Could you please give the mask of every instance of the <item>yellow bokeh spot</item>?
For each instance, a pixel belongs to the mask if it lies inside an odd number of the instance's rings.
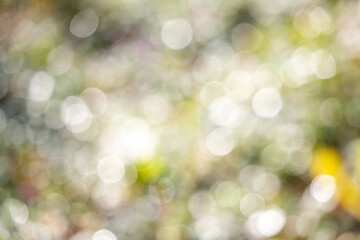
[[[138,179],[143,182],[146,183],[156,180],[156,179],[160,178],[164,171],[166,166],[165,164],[165,160],[160,156],[156,156],[150,159],[140,160],[136,165],[138,172]]]
[[[340,205],[354,216],[360,219],[360,205],[358,204],[360,201],[360,192],[358,188],[354,182],[351,174],[345,169],[343,165],[343,161],[339,153],[335,148],[327,147],[318,147],[314,152],[313,159],[309,169],[310,175],[314,178],[321,174],[326,174],[334,177],[336,184],[337,191],[336,192],[337,197],[339,200]]]
[[[313,160],[310,166],[310,174],[314,177],[320,174],[325,174],[333,176],[336,174],[339,169],[341,165],[341,160],[340,156],[337,151],[333,148],[329,147],[320,147],[316,149],[314,153]]]

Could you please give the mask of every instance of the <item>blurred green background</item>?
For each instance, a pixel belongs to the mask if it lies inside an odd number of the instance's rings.
[[[288,0],[78,0],[0,0],[0,239],[69,240],[191,240],[285,239],[338,240],[360,239],[360,138],[360,5],[358,1]]]

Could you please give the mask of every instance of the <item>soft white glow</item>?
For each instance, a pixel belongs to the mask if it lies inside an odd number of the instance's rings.
[[[267,179],[267,175],[265,171],[260,166],[256,165],[248,165],[242,169],[239,175],[239,178],[240,182],[244,188],[250,189],[253,191],[257,192],[263,188],[265,184]]]
[[[219,219],[219,216],[214,216],[210,215],[212,216],[205,216],[201,217],[196,220],[194,228],[195,232],[198,237],[197,239],[206,240],[227,239],[224,235],[226,235],[226,230],[225,225],[226,227],[227,222],[224,222],[224,219]]]
[[[274,209],[270,209],[265,211],[260,214],[257,224],[258,229],[260,234],[264,236],[265,237],[271,237],[275,235],[280,232],[284,225],[286,220],[285,215],[285,213],[280,209],[276,208]]]
[[[62,121],[66,124],[69,130],[76,133],[82,132],[88,129],[91,123],[90,117],[91,117],[89,110],[83,100],[79,98],[74,96],[70,96],[64,100],[61,106],[61,117]]]
[[[320,7],[316,7],[312,8],[306,9],[301,9],[295,13],[294,18],[294,27],[300,35],[306,38],[312,38],[316,37],[320,34],[329,33],[333,29],[333,25],[331,17],[328,12],[324,9]]]
[[[32,239],[39,239],[50,240],[54,238],[54,234],[53,236],[51,230],[49,226],[38,222],[35,223],[33,223],[34,238]],[[28,237],[27,235],[26,237]]]
[[[234,137],[229,129],[223,128],[218,128],[214,130],[208,135],[208,136],[206,140],[206,145],[208,149],[213,155],[220,156],[224,156],[231,152],[233,149],[235,144],[235,140]]]
[[[183,19],[174,19],[168,21],[164,24],[162,28],[161,35],[162,40],[169,48],[179,50],[177,49],[182,49],[189,45],[191,42],[193,33],[191,25],[185,20]]]
[[[303,147],[299,148],[293,148],[289,149],[288,153],[287,162],[286,168],[293,174],[295,174],[295,175],[304,173],[308,168],[311,162],[312,157],[312,153],[311,148],[306,145],[310,145],[309,143],[305,143]]]
[[[254,96],[252,102],[252,107],[256,115],[260,117],[267,118],[271,118],[276,116],[280,111],[282,107],[282,100],[280,95],[277,90],[270,88],[263,88],[258,91]]]
[[[311,22],[311,26],[315,32],[322,33],[330,31],[332,28],[332,20],[330,15],[324,8],[317,6],[311,11],[310,16]]]
[[[102,229],[96,232],[95,233],[92,238],[92,240],[117,240],[116,236],[110,231],[105,229]]]
[[[103,183],[101,182],[93,188],[91,195],[92,195],[92,199],[96,206],[101,209],[104,210],[108,210],[106,211],[112,210],[117,207],[120,202],[121,202],[123,195],[123,189],[117,184],[111,184]]]
[[[276,66],[266,63],[268,64],[263,64],[257,68],[255,75],[255,83],[257,87],[262,88],[270,88],[279,89],[282,85],[282,81],[281,83],[280,78],[278,75],[278,70]]]
[[[248,193],[241,199],[239,207],[242,214],[246,216],[249,216],[255,212],[259,211],[264,209],[265,205],[264,199],[263,198],[260,194],[254,193]]]
[[[139,158],[144,159],[148,159],[152,157],[154,153],[155,148],[158,142],[158,137],[150,127],[145,121],[137,118],[128,118],[124,123],[120,124],[110,124],[103,132],[99,140],[100,146],[103,154],[115,155],[120,157],[126,161],[127,160],[133,161]]]
[[[332,176],[328,175],[318,175],[312,182],[310,186],[310,192],[312,197],[318,201],[322,203],[325,203],[332,199],[335,193],[336,189],[336,185],[335,180]]]
[[[222,182],[216,187],[215,194],[216,199],[220,206],[231,207],[235,206],[238,202],[240,197],[241,197],[241,189],[236,183],[228,181],[224,182]]]
[[[209,107],[210,105],[215,99],[226,96],[227,94],[227,90],[223,83],[217,81],[213,81],[206,84],[201,88],[199,96],[200,98],[201,103],[205,106]]]
[[[222,64],[219,59],[215,56],[209,55],[204,55],[206,56],[202,56],[197,59],[196,60],[193,65],[193,74],[196,80],[200,82],[201,83],[205,83],[211,81],[216,81],[221,75],[223,71],[223,67]]]
[[[51,97],[55,84],[54,78],[44,72],[37,72],[31,79],[28,94],[29,99],[30,99],[37,102],[41,102],[46,101]]]
[[[119,159],[115,157],[111,156],[110,156],[103,159],[99,162],[97,170],[98,170],[98,174],[101,180],[106,183],[114,183],[118,182],[123,178],[125,170],[124,165],[124,163]]]
[[[128,156],[134,158],[141,156],[142,157],[152,157],[154,149],[157,143],[157,138],[148,125],[144,122],[140,120],[136,120],[132,121],[128,120],[123,126],[123,132],[122,141],[127,148]]]
[[[286,216],[283,210],[279,208],[273,208],[264,211],[260,211],[253,214],[250,217],[246,224],[247,227],[249,231],[253,236],[258,237],[263,237],[267,238],[272,237],[279,233],[282,229],[284,226],[286,222]]]
[[[290,87],[294,88],[302,86],[307,83],[312,79],[308,77],[315,73],[311,67],[311,60],[310,62],[312,51],[305,47],[300,47],[294,51],[291,58],[283,63],[281,67],[281,78],[284,84]]]
[[[22,224],[26,222],[29,214],[27,206],[22,202],[18,201],[20,200],[12,199],[10,199],[6,201],[6,203],[7,205],[11,216],[13,220],[16,224]]]
[[[319,49],[312,54],[311,59],[311,66],[317,77],[321,79],[326,79],[334,77],[336,73],[336,63],[334,57],[327,51],[323,49]]]
[[[83,92],[81,96],[83,100],[84,100],[88,107],[91,112],[92,116],[95,117],[102,115],[106,110],[108,105],[107,97],[106,96],[100,89],[96,88],[88,88],[83,91]]]
[[[305,47],[301,47],[297,49],[296,49],[292,55],[291,59],[290,60],[292,64],[296,70],[299,77],[304,77],[312,74],[313,73],[313,69],[312,71],[310,63],[311,55],[312,53],[310,49]]]
[[[239,108],[237,104],[232,100],[231,99],[226,97],[222,97],[217,99],[212,102],[209,109],[210,109],[210,117],[213,122],[219,125],[223,126],[227,126],[231,125],[236,122],[239,118],[241,113]]]
[[[90,36],[95,32],[97,28],[99,23],[99,19],[95,11],[90,9],[86,10],[84,10],[75,15],[71,21],[70,26],[70,32],[77,37],[81,38],[85,38]]]
[[[230,96],[234,99],[239,100],[243,100],[247,99],[252,95],[254,88],[254,86],[255,82],[253,77],[249,72],[243,71],[232,71],[226,79],[225,84],[229,92]]]

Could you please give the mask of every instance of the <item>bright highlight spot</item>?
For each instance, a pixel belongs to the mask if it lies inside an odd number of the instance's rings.
[[[84,100],[88,107],[91,112],[92,116],[95,117],[102,115],[106,110],[108,105],[107,97],[106,96],[100,89],[96,88],[88,88],[83,91],[83,92],[81,96],[83,100]]]
[[[224,126],[228,126],[233,124],[239,119],[240,113],[239,107],[237,105],[234,101],[229,98],[225,97],[223,97],[215,100],[211,103],[210,108],[210,117],[213,122],[219,125]]]
[[[311,59],[311,66],[317,77],[321,79],[328,79],[334,77],[336,73],[336,63],[334,57],[327,51],[323,49],[319,49],[312,54]]]
[[[228,90],[230,95],[233,99],[240,100],[245,100],[249,98],[253,92],[255,82],[252,75],[249,72],[245,71],[232,71],[226,79],[225,84]]]
[[[245,216],[249,216],[254,213],[258,211],[263,210],[265,206],[265,202],[263,198],[260,194],[254,193],[248,193],[242,198],[239,205],[241,213]]]
[[[74,96],[70,96],[64,100],[61,106],[61,118],[63,121],[67,126],[70,131],[77,133],[82,132],[88,129],[91,124],[91,118],[90,120],[91,115],[88,108],[84,102],[84,101],[79,98]]]
[[[75,15],[71,21],[70,26],[70,32],[75,36],[79,38],[85,38],[90,36],[95,32],[97,28],[99,23],[99,19],[95,11],[90,9],[86,10],[84,10]]]
[[[335,193],[336,189],[336,185],[335,180],[332,176],[328,175],[318,175],[312,182],[310,186],[310,192],[312,197],[318,201],[322,203],[325,203],[332,199]]]
[[[282,107],[282,100],[280,95],[277,90],[270,88],[263,88],[256,92],[256,93],[253,98],[252,103],[252,107],[256,115],[260,117],[267,118],[271,118],[276,116],[280,111]]]
[[[311,67],[311,61],[310,61],[312,53],[310,49],[304,47],[300,47],[294,51],[291,58],[283,63],[281,67],[281,78],[284,84],[289,87],[294,88],[302,86],[309,82],[311,80],[310,76],[314,73]]]
[[[258,220],[258,227],[260,234],[264,236],[265,237],[271,237],[277,234],[283,227],[285,223],[285,214],[282,210],[278,209],[269,209],[269,210],[262,212]]]
[[[14,199],[10,199],[6,201],[6,204],[9,210],[11,216],[13,220],[16,224],[22,224],[26,222],[29,214],[27,206],[22,202],[18,200]]]
[[[111,156],[105,158],[100,161],[97,168],[98,174],[101,180],[106,183],[114,183],[118,182],[123,178],[125,170],[124,165],[124,163],[119,159],[115,157]]]
[[[279,233],[282,229],[284,226],[286,222],[286,216],[283,210],[278,208],[274,208],[263,211],[257,212],[250,216],[249,220],[247,221],[246,226],[251,234],[256,237],[263,237],[267,238],[272,237]]]
[[[192,40],[193,31],[191,26],[186,20],[182,19],[175,19],[167,21],[162,27],[161,36],[162,40],[169,48],[178,50],[184,48],[190,44]]]
[[[206,145],[208,149],[213,155],[220,156],[224,156],[231,152],[233,149],[235,144],[235,140],[230,130],[225,128],[218,128],[214,130],[208,135],[208,136],[206,140]]]
[[[54,78],[44,72],[37,72],[31,79],[28,94],[29,99],[34,100],[32,101],[40,102],[47,101],[51,96],[54,89],[55,83]]]
[[[201,103],[205,106],[209,107],[212,102],[217,99],[221,97],[225,97],[227,94],[227,90],[223,83],[217,81],[213,81],[206,84],[201,88],[199,96],[200,98]]]
[[[102,229],[96,232],[95,233],[92,238],[92,240],[117,240],[116,236],[110,231],[108,230]]]
[[[155,149],[158,143],[158,137],[151,128],[144,120],[136,118],[130,118],[120,125],[116,124],[110,124],[103,132],[99,140],[100,147],[103,151],[103,154],[120,156],[122,159],[127,160],[134,161],[140,158],[143,159],[150,159],[154,154]]]

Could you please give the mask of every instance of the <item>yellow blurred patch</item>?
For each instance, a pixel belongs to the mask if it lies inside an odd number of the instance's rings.
[[[359,219],[360,219],[360,192],[358,188],[355,184],[353,180],[353,176],[345,169],[343,165],[343,161],[340,155],[336,149],[331,147],[319,147],[315,149],[312,162],[309,168],[309,172],[312,178],[314,178],[321,174],[326,174],[334,177],[336,184],[337,191],[336,192],[337,197],[341,206],[353,215]],[[356,158],[359,158],[358,154]]]
[[[144,160],[140,160],[136,165],[138,172],[138,179],[143,182],[146,183],[153,181],[161,177],[161,176],[165,169],[165,160],[160,156],[156,156],[152,158]]]
[[[333,176],[336,174],[339,169],[341,165],[341,160],[340,156],[336,150],[336,149],[329,147],[318,147],[314,152],[313,159],[309,170],[312,177],[314,177],[321,174],[327,174]]]

